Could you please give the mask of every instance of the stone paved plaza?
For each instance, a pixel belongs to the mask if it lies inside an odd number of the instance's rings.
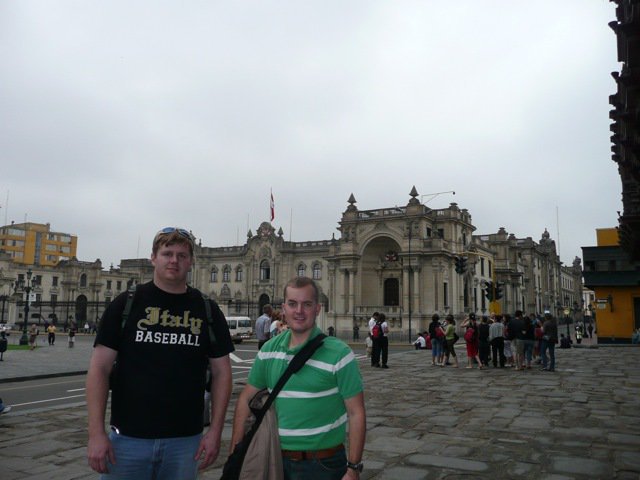
[[[366,359],[360,362],[365,381],[368,425],[362,478],[379,480],[458,479],[640,479],[640,347],[601,347],[557,350],[557,373],[542,372],[536,369],[519,372],[508,369],[472,369],[430,366],[430,351],[405,350],[391,355],[388,370],[370,368]],[[96,478],[85,463],[86,417],[84,404],[72,408],[3,415],[0,419],[0,477],[4,480],[31,479],[73,479]],[[199,478],[219,479],[222,458]],[[223,436],[223,451],[228,452],[231,416],[229,412]],[[235,384],[230,412],[243,385]],[[65,360],[70,371],[78,369],[72,360]],[[465,362],[464,349],[459,345],[457,349],[460,359]],[[54,362],[49,362],[48,369],[61,368]]]

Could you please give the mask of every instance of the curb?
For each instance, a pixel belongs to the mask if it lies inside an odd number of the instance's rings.
[[[55,373],[34,375],[19,377],[6,378],[0,379],[0,384],[14,382],[20,382],[34,380],[50,378],[72,376],[87,374],[87,370],[81,370],[83,371],[78,371]]]

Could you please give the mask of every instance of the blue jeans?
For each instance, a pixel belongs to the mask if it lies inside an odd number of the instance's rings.
[[[555,370],[555,343],[546,340],[542,340],[541,350],[542,364],[543,368],[548,369],[552,371]],[[546,353],[547,350],[549,350],[550,363],[548,367],[548,361]]]
[[[345,474],[347,469],[346,464],[347,460],[345,450],[341,450],[329,458],[318,460],[317,459],[296,461],[283,457],[284,480],[341,480]]]
[[[147,439],[125,436],[111,431],[109,435],[114,450],[116,463],[115,465],[108,463],[109,474],[102,475],[100,479],[107,480],[187,480],[196,479],[198,463],[194,458],[200,442],[201,435],[158,439]]]
[[[443,353],[443,347],[442,340],[438,338],[433,338],[432,340],[431,338],[432,350],[432,357],[437,357]]]
[[[534,340],[530,340],[526,339],[528,340],[524,340],[524,354],[526,362],[526,363],[530,365],[532,361],[534,346]]]

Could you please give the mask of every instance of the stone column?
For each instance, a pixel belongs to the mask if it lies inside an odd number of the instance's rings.
[[[349,285],[348,304],[348,308],[347,313],[353,314],[355,309],[355,278],[357,271],[354,269],[348,269],[349,279]]]

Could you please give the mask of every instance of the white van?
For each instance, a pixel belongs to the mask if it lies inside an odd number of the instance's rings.
[[[251,321],[249,317],[243,316],[232,316],[226,318],[228,325],[231,337],[234,343],[241,343],[245,339],[250,339],[253,335],[253,331]]]

